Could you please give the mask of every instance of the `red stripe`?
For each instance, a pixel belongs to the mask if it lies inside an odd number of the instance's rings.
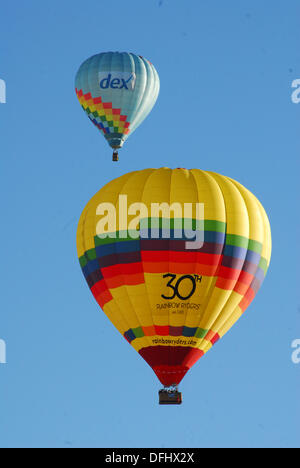
[[[168,336],[169,334],[169,328],[168,324],[167,326],[156,326],[155,324],[155,331],[157,335],[164,336]]]
[[[254,276],[254,275],[249,273],[245,271],[241,271],[240,275],[238,279],[238,282],[240,282],[246,285],[250,286],[251,282],[252,283]]]
[[[113,298],[110,292],[107,288],[107,286],[104,280],[100,280],[100,281],[93,285],[91,289],[93,295],[96,300],[100,306],[100,307],[104,308],[102,307],[108,302],[112,300]]]
[[[152,368],[163,385],[169,386],[173,384],[178,385],[188,370],[197,362],[199,358],[205,353],[197,348],[177,346],[151,346],[146,348],[142,348],[139,353]]]
[[[223,266],[222,264],[218,272],[218,277],[225,278],[223,279],[233,280],[237,281],[240,275],[241,271],[240,269],[235,269]]]
[[[127,275],[134,274],[143,273],[143,270],[141,262],[135,262],[137,263],[119,264],[110,266],[102,268],[101,272],[104,278],[110,278],[119,275]]]
[[[107,288],[106,284],[104,280],[100,280],[100,281],[96,283],[91,287],[91,291],[94,296],[95,297],[96,297],[100,294],[106,290],[107,290]]]
[[[210,340],[213,345],[218,341],[220,340],[220,335],[218,333],[214,333],[216,334],[210,339],[212,340]]]
[[[239,307],[242,309],[243,313],[250,304],[254,298],[255,297],[255,293],[252,288],[249,288],[246,293],[244,297],[239,304]]]
[[[222,259],[222,255],[209,254],[205,253],[195,252],[191,252],[169,251],[141,251],[141,257],[143,261],[148,262],[167,262],[169,261],[181,263],[188,263],[208,265],[218,265]]]
[[[113,298],[111,294],[111,293],[107,290],[97,297],[96,298],[97,301],[100,307],[103,308],[106,303],[110,302]]]

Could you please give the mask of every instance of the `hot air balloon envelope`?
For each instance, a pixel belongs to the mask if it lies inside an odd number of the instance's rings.
[[[255,196],[239,183],[227,177],[208,171],[160,168],[138,171],[123,175],[109,183],[98,192],[85,207],[78,226],[77,241],[78,254],[83,273],[94,297],[107,316],[123,336],[152,368],[163,385],[176,387],[190,368],[209,350],[216,344],[243,314],[257,293],[263,281],[269,265],[271,252],[271,236],[268,218],[262,206]]]
[[[89,118],[105,137],[111,147],[115,149],[120,148],[129,136],[142,122],[152,109],[158,97],[160,85],[158,74],[153,64],[143,57],[130,53],[108,52],[95,55],[86,60],[80,67],[77,73],[75,81],[76,93],[80,103]]]

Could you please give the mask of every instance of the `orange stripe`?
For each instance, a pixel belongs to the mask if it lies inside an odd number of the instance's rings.
[[[234,291],[242,295],[245,295],[249,287],[249,285],[242,283],[238,281],[234,287]]]
[[[238,279],[238,282],[240,282],[246,285],[250,286],[254,278],[254,275],[249,273],[245,271],[241,271],[241,273]]]
[[[142,327],[143,331],[146,337],[147,336],[155,336],[156,334],[154,326],[151,326],[147,327]]]
[[[95,297],[96,301],[97,301],[101,308],[103,308],[104,305],[113,299],[111,293],[107,290],[105,291],[99,295],[100,296]]]
[[[226,279],[219,277],[218,276],[216,283],[216,287],[221,288],[219,289],[229,290],[233,290],[236,284],[236,280]]]
[[[239,306],[242,310],[244,312],[245,310],[250,304],[254,298],[255,296],[255,292],[251,289],[253,288],[249,288],[244,297],[239,304]]]
[[[106,283],[109,289],[117,288],[118,287],[128,285],[137,285],[145,283],[144,277],[143,273],[137,273],[139,274],[123,275],[117,275],[117,276],[106,279]]]
[[[211,341],[213,337],[214,337],[216,333],[214,331],[210,330],[209,330],[204,338],[205,340],[210,341]]]

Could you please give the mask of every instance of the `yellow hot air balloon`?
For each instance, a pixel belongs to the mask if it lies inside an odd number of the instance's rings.
[[[110,182],[97,193],[86,206],[79,221],[77,236],[78,255],[85,278],[97,302],[118,330],[151,367],[166,389],[171,388],[171,392],[165,391],[160,394],[160,403],[181,403],[181,395],[177,390],[177,386],[187,372],[238,320],[252,301],[262,283],[269,265],[271,253],[271,236],[268,218],[262,206],[255,196],[239,183],[227,177],[208,171],[163,168],[159,169],[147,169],[126,174]]]

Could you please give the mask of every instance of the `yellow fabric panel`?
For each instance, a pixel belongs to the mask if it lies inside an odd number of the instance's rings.
[[[77,235],[76,239],[78,256],[79,258],[83,256],[85,254],[86,250],[84,240],[84,235],[85,237],[84,230],[85,224],[84,222],[86,214],[87,208],[86,206],[84,210],[82,213],[78,224],[77,231]]]
[[[108,202],[115,204],[118,198],[119,193],[124,183],[132,176],[132,172],[124,175],[117,179],[110,182],[94,195],[84,209],[80,218],[77,231],[77,244],[78,256],[81,257],[88,250],[94,248],[94,237],[96,234],[96,227],[97,223],[96,216],[96,209],[101,202]]]
[[[162,275],[160,274],[145,273],[144,275],[147,291],[147,299],[150,305],[152,320],[155,325],[165,326],[169,324],[169,313],[168,309],[158,309],[157,306],[162,300],[160,293],[161,289],[161,279]]]
[[[222,313],[218,316],[214,322],[210,324],[209,328],[213,330],[215,332],[219,334],[220,334],[220,330],[227,321],[230,320],[231,316],[243,297],[242,295],[232,290],[229,296],[227,301],[222,310]]]
[[[215,180],[217,182],[222,193],[225,206],[226,216],[227,230],[227,234],[233,234],[242,236],[249,237],[249,216],[246,205],[242,196],[240,192],[234,184],[226,177],[212,172],[208,172]]]
[[[222,192],[217,182],[211,174],[207,172],[196,169],[192,169],[190,172],[192,175],[196,184],[198,193],[198,200],[200,203],[204,203],[204,215],[205,219],[216,220],[222,222],[226,222],[226,213],[224,201],[223,197]]]
[[[191,172],[184,169],[179,169],[172,171],[171,176],[169,192],[169,200],[168,200],[170,204],[180,201],[181,204],[188,203],[199,203],[198,190]]]
[[[201,344],[197,347],[205,353],[211,349],[213,345],[212,344],[212,343],[204,339],[203,339],[201,343]]]
[[[113,298],[123,305],[122,298],[127,296],[128,294],[130,295],[131,307],[135,312],[138,324],[134,326],[134,315],[132,320],[131,327],[142,326],[149,327],[153,325],[152,313],[151,311],[150,304],[147,299],[148,298],[146,289],[145,284],[139,284],[141,285],[127,286],[127,291],[124,286],[110,290]],[[128,314],[128,319],[132,315]]]
[[[147,295],[144,284],[136,286],[123,286],[110,290],[113,297],[113,301],[110,301],[116,303],[122,311],[121,315],[125,317],[128,324],[127,330],[130,328],[149,327],[154,325],[150,306],[147,300]],[[138,290],[141,294],[135,294]],[[117,328],[120,328],[117,322]]]
[[[240,307],[236,307],[230,316],[220,328],[218,334],[219,332],[220,337],[223,337],[232,327],[241,316],[242,315],[242,311]]]
[[[120,310],[120,308],[116,301],[110,301],[110,302],[104,305],[103,307],[103,311],[104,311],[106,315],[115,327],[121,334],[124,334],[127,329],[128,331],[129,325],[129,324],[126,318],[122,312],[122,307]]]
[[[127,205],[129,208],[129,205],[143,201],[143,196],[144,192],[149,185],[149,181],[152,174],[156,172],[154,169],[148,169],[146,170],[140,171],[133,173],[131,173],[131,177],[124,183],[118,195],[127,195]],[[117,210],[117,230],[122,229],[123,226],[120,226],[119,222],[120,218],[119,213],[119,200],[115,203]],[[130,220],[135,216],[128,216],[128,225],[130,222]]]
[[[261,213],[258,207],[258,201],[256,197],[252,193],[239,183],[231,179],[229,180],[236,186],[243,198],[247,209],[249,220],[249,239],[257,241],[263,243],[264,241],[264,226],[262,218]]]
[[[161,168],[152,172],[149,177],[148,177],[144,186],[141,200],[147,207],[150,214],[151,212],[151,203],[161,203],[165,202],[169,203],[170,195],[170,186],[172,174],[172,170],[168,168]]]
[[[198,327],[200,323],[204,313],[206,306],[215,284],[216,278],[212,277],[208,277],[202,276],[202,280],[200,284],[197,284],[197,298],[192,297],[187,303],[195,303],[199,305],[199,309],[195,308],[191,309],[188,309],[188,313],[185,318],[185,326],[193,328]]]
[[[212,293],[210,297],[207,305],[199,324],[199,327],[203,329],[211,329],[214,323],[223,311],[226,304],[232,292],[232,291],[225,290],[215,287],[212,291]]]
[[[131,344],[136,351],[139,352],[140,350],[141,349],[150,346],[152,346],[152,342],[150,338],[145,336],[143,337],[137,338],[134,340],[133,340]]]
[[[129,324],[129,328],[136,328],[141,325],[138,314],[138,310],[134,306],[132,299],[133,296],[132,291],[133,286],[121,286],[121,287],[110,289],[110,291],[113,297],[114,302],[124,311],[122,315],[126,318],[126,322]],[[144,297],[144,303],[145,301],[145,295]]]

